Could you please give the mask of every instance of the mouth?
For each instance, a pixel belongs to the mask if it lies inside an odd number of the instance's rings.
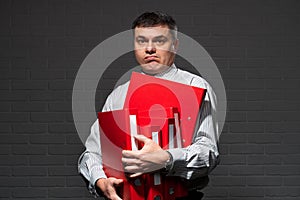
[[[154,62],[158,62],[157,58],[159,57],[156,56],[147,56],[143,59],[147,62],[146,63]]]

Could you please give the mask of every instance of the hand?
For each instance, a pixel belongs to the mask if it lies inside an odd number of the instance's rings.
[[[123,150],[122,153],[122,162],[124,167],[124,171],[128,173],[131,173],[130,177],[134,177],[144,174],[142,173],[152,172],[161,169],[166,166],[165,165],[166,163],[170,158],[169,154],[164,150],[157,144],[152,140],[142,135],[138,135],[134,137],[141,142],[145,143],[144,144],[143,148],[141,150],[135,151]]]
[[[117,194],[115,187],[120,185],[123,181],[122,179],[118,179],[111,177],[106,179],[104,178],[98,179],[96,183],[96,185],[104,194],[108,199],[113,200],[122,200]]]

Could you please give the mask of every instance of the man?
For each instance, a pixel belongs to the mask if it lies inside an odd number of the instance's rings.
[[[199,190],[206,186],[208,182],[208,174],[218,163],[217,133],[218,127],[216,120],[213,114],[216,112],[216,103],[215,96],[210,86],[203,78],[177,68],[174,63],[176,51],[178,47],[177,31],[177,27],[174,19],[170,16],[160,12],[146,12],[141,15],[133,22],[135,55],[137,62],[141,65],[142,73],[160,78],[207,89],[207,93],[199,114],[199,121],[194,134],[193,143],[186,148],[179,148],[164,150],[153,141],[141,135],[137,136],[136,139],[144,143],[144,147],[138,151],[132,151],[124,150],[122,153],[122,160],[125,172],[129,173],[132,178],[148,172],[159,170],[164,170],[167,176],[177,176],[184,180],[190,189],[189,196],[183,199],[195,199],[199,200],[203,195]],[[116,200],[121,200],[116,191],[118,185],[122,184],[123,180],[112,177],[107,177],[102,169],[101,156],[101,149],[99,135],[99,125],[97,120],[92,126],[90,135],[86,142],[86,150],[79,159],[79,171],[88,183],[89,190],[96,195],[100,193],[109,199]],[[123,109],[124,103],[129,83],[129,81],[114,90],[108,97],[102,111],[106,111]]]

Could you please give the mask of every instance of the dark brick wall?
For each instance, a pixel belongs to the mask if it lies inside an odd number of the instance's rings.
[[[210,185],[204,191],[206,200],[257,200],[261,199],[292,200],[300,198],[300,140],[299,112],[300,60],[299,56],[300,26],[300,2],[296,0],[267,1],[257,0],[241,1],[237,0],[185,1],[178,2],[172,1],[112,1],[106,2],[94,0],[0,0],[0,137],[0,199],[93,199],[86,190],[84,182],[77,173],[77,158],[84,149],[74,127],[71,109],[71,94],[76,73],[82,61],[93,48],[108,37],[129,28],[132,21],[137,15],[146,10],[162,10],[168,12],[177,19],[181,32],[191,36],[204,46],[216,63],[224,79],[228,100],[228,109],[226,121],[220,140],[221,163],[212,174]],[[99,109],[121,69],[117,67],[128,59],[125,55],[124,61],[115,62],[102,80],[100,94],[96,95]]]

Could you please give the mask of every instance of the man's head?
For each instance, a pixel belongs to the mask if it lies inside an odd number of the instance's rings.
[[[164,71],[173,64],[175,57],[175,53],[177,49],[178,45],[177,32],[177,28],[175,20],[170,16],[166,14],[159,12],[146,12],[141,15],[133,22],[132,27],[134,30],[134,40],[135,54],[137,61],[141,66],[144,72],[151,74],[156,74],[160,73]]]

